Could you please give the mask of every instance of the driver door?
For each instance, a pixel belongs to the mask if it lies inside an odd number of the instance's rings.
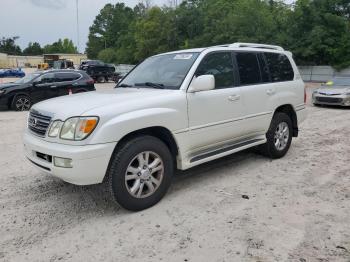
[[[233,141],[242,135],[244,131],[243,122],[244,113],[240,87],[236,86],[238,82],[235,73],[232,52],[214,52],[210,53],[204,57],[197,69],[195,76],[205,75],[210,74],[215,76],[215,89],[207,91],[202,91],[194,93],[187,93],[190,137],[189,142],[189,154],[194,155],[198,152],[207,150],[213,147]]]
[[[55,75],[54,73],[46,73],[38,78],[35,82],[33,86],[33,92],[35,95],[35,99],[33,94],[33,100],[34,98],[36,102],[51,98],[58,96],[58,90]]]

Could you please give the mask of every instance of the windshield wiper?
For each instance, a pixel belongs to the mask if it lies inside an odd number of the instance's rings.
[[[134,87],[132,85],[126,84],[122,84],[118,85],[118,87]]]
[[[164,89],[164,87],[165,89],[164,84],[155,83],[151,82],[146,82],[144,83],[135,83],[135,86],[144,86],[160,89]]]

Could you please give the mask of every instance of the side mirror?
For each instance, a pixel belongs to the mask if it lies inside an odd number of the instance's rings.
[[[215,79],[213,75],[202,75],[193,79],[188,90],[189,93],[193,93],[202,91],[206,91],[211,90],[215,88]]]

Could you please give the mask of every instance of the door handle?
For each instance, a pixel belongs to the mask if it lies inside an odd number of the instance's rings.
[[[236,95],[238,94],[234,95],[230,95],[228,98],[229,101],[236,101],[240,99],[240,95]]]
[[[269,89],[266,91],[267,95],[272,95],[276,93],[276,91],[272,89]]]

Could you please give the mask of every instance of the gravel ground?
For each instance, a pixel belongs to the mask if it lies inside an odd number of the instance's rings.
[[[300,137],[294,139],[289,153],[282,159],[272,161],[248,150],[177,174],[170,190],[163,200],[153,208],[137,213],[128,212],[110,201],[104,185],[74,186],[39,172],[28,163],[23,155],[21,139],[28,113],[18,112],[0,112],[0,261],[194,261],[350,261],[350,109],[308,106],[308,120],[301,126]],[[98,85],[98,89],[111,88],[112,84]]]

